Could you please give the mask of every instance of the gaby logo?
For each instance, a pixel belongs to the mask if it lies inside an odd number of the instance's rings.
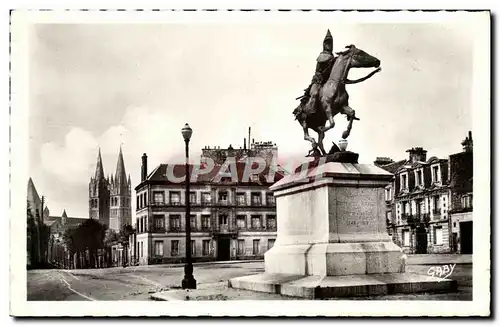
[[[443,280],[447,279],[453,273],[454,269],[456,266],[456,264],[446,264],[448,265],[438,266],[434,266],[428,269],[427,275],[434,276],[441,278]]]

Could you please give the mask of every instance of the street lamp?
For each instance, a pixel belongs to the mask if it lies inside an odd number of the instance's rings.
[[[190,212],[190,189],[189,166],[189,143],[191,136],[193,132],[187,123],[181,130],[185,143],[185,167],[186,189],[185,201],[186,203],[185,215],[186,233],[186,262],[184,270],[185,275],[182,281],[182,289],[196,289],[196,281],[193,276],[193,267],[191,259],[191,235]]]

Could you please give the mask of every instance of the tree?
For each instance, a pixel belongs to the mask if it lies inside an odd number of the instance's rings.
[[[28,269],[37,264],[36,254],[36,250],[35,245],[37,237],[36,236],[36,226],[33,215],[31,210],[31,206],[29,201],[27,201],[27,264]]]
[[[72,257],[76,254],[77,255],[76,268],[87,267],[95,268],[98,267],[98,253],[99,249],[103,249],[105,246],[105,236],[107,227],[96,220],[90,219],[78,225],[76,228],[70,228],[65,231],[63,238],[66,246]]]
[[[134,229],[131,225],[128,224],[124,225],[120,231],[119,236],[119,241],[122,245],[123,247],[124,257],[123,264],[125,267],[128,254],[129,240],[131,233],[132,235],[135,231]]]

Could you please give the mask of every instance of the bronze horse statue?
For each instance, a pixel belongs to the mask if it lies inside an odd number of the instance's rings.
[[[313,111],[309,113],[304,110],[308,99],[307,97],[303,97],[300,104],[293,112],[296,118],[302,126],[304,133],[304,139],[310,141],[312,145],[312,152],[318,154],[318,148],[322,156],[327,154],[324,148],[323,143],[326,131],[332,129],[335,125],[334,116],[339,113],[346,115],[349,122],[347,129],[342,133],[342,138],[346,139],[349,135],[352,127],[353,120],[359,120],[355,115],[355,111],[349,106],[348,101],[349,97],[345,85],[362,82],[381,70],[380,65],[380,60],[357,48],[353,45],[349,45],[345,51],[337,52],[338,57],[335,60],[328,79],[319,92],[319,100]],[[348,73],[351,68],[378,68],[366,76],[357,80],[352,81],[347,79]],[[309,135],[308,129],[314,130],[318,135],[318,141]],[[329,125],[325,126],[328,120]]]

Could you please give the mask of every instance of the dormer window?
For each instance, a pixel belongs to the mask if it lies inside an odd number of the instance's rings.
[[[472,206],[472,196],[473,195],[470,194],[462,196],[462,208],[471,208]]]
[[[415,184],[417,187],[421,187],[424,186],[423,172],[422,169],[417,169],[415,172]]]
[[[433,183],[437,183],[441,182],[441,176],[439,163],[435,165],[431,166],[431,171],[432,181]]]
[[[400,187],[401,191],[408,189],[408,176],[407,172],[400,174]]]

